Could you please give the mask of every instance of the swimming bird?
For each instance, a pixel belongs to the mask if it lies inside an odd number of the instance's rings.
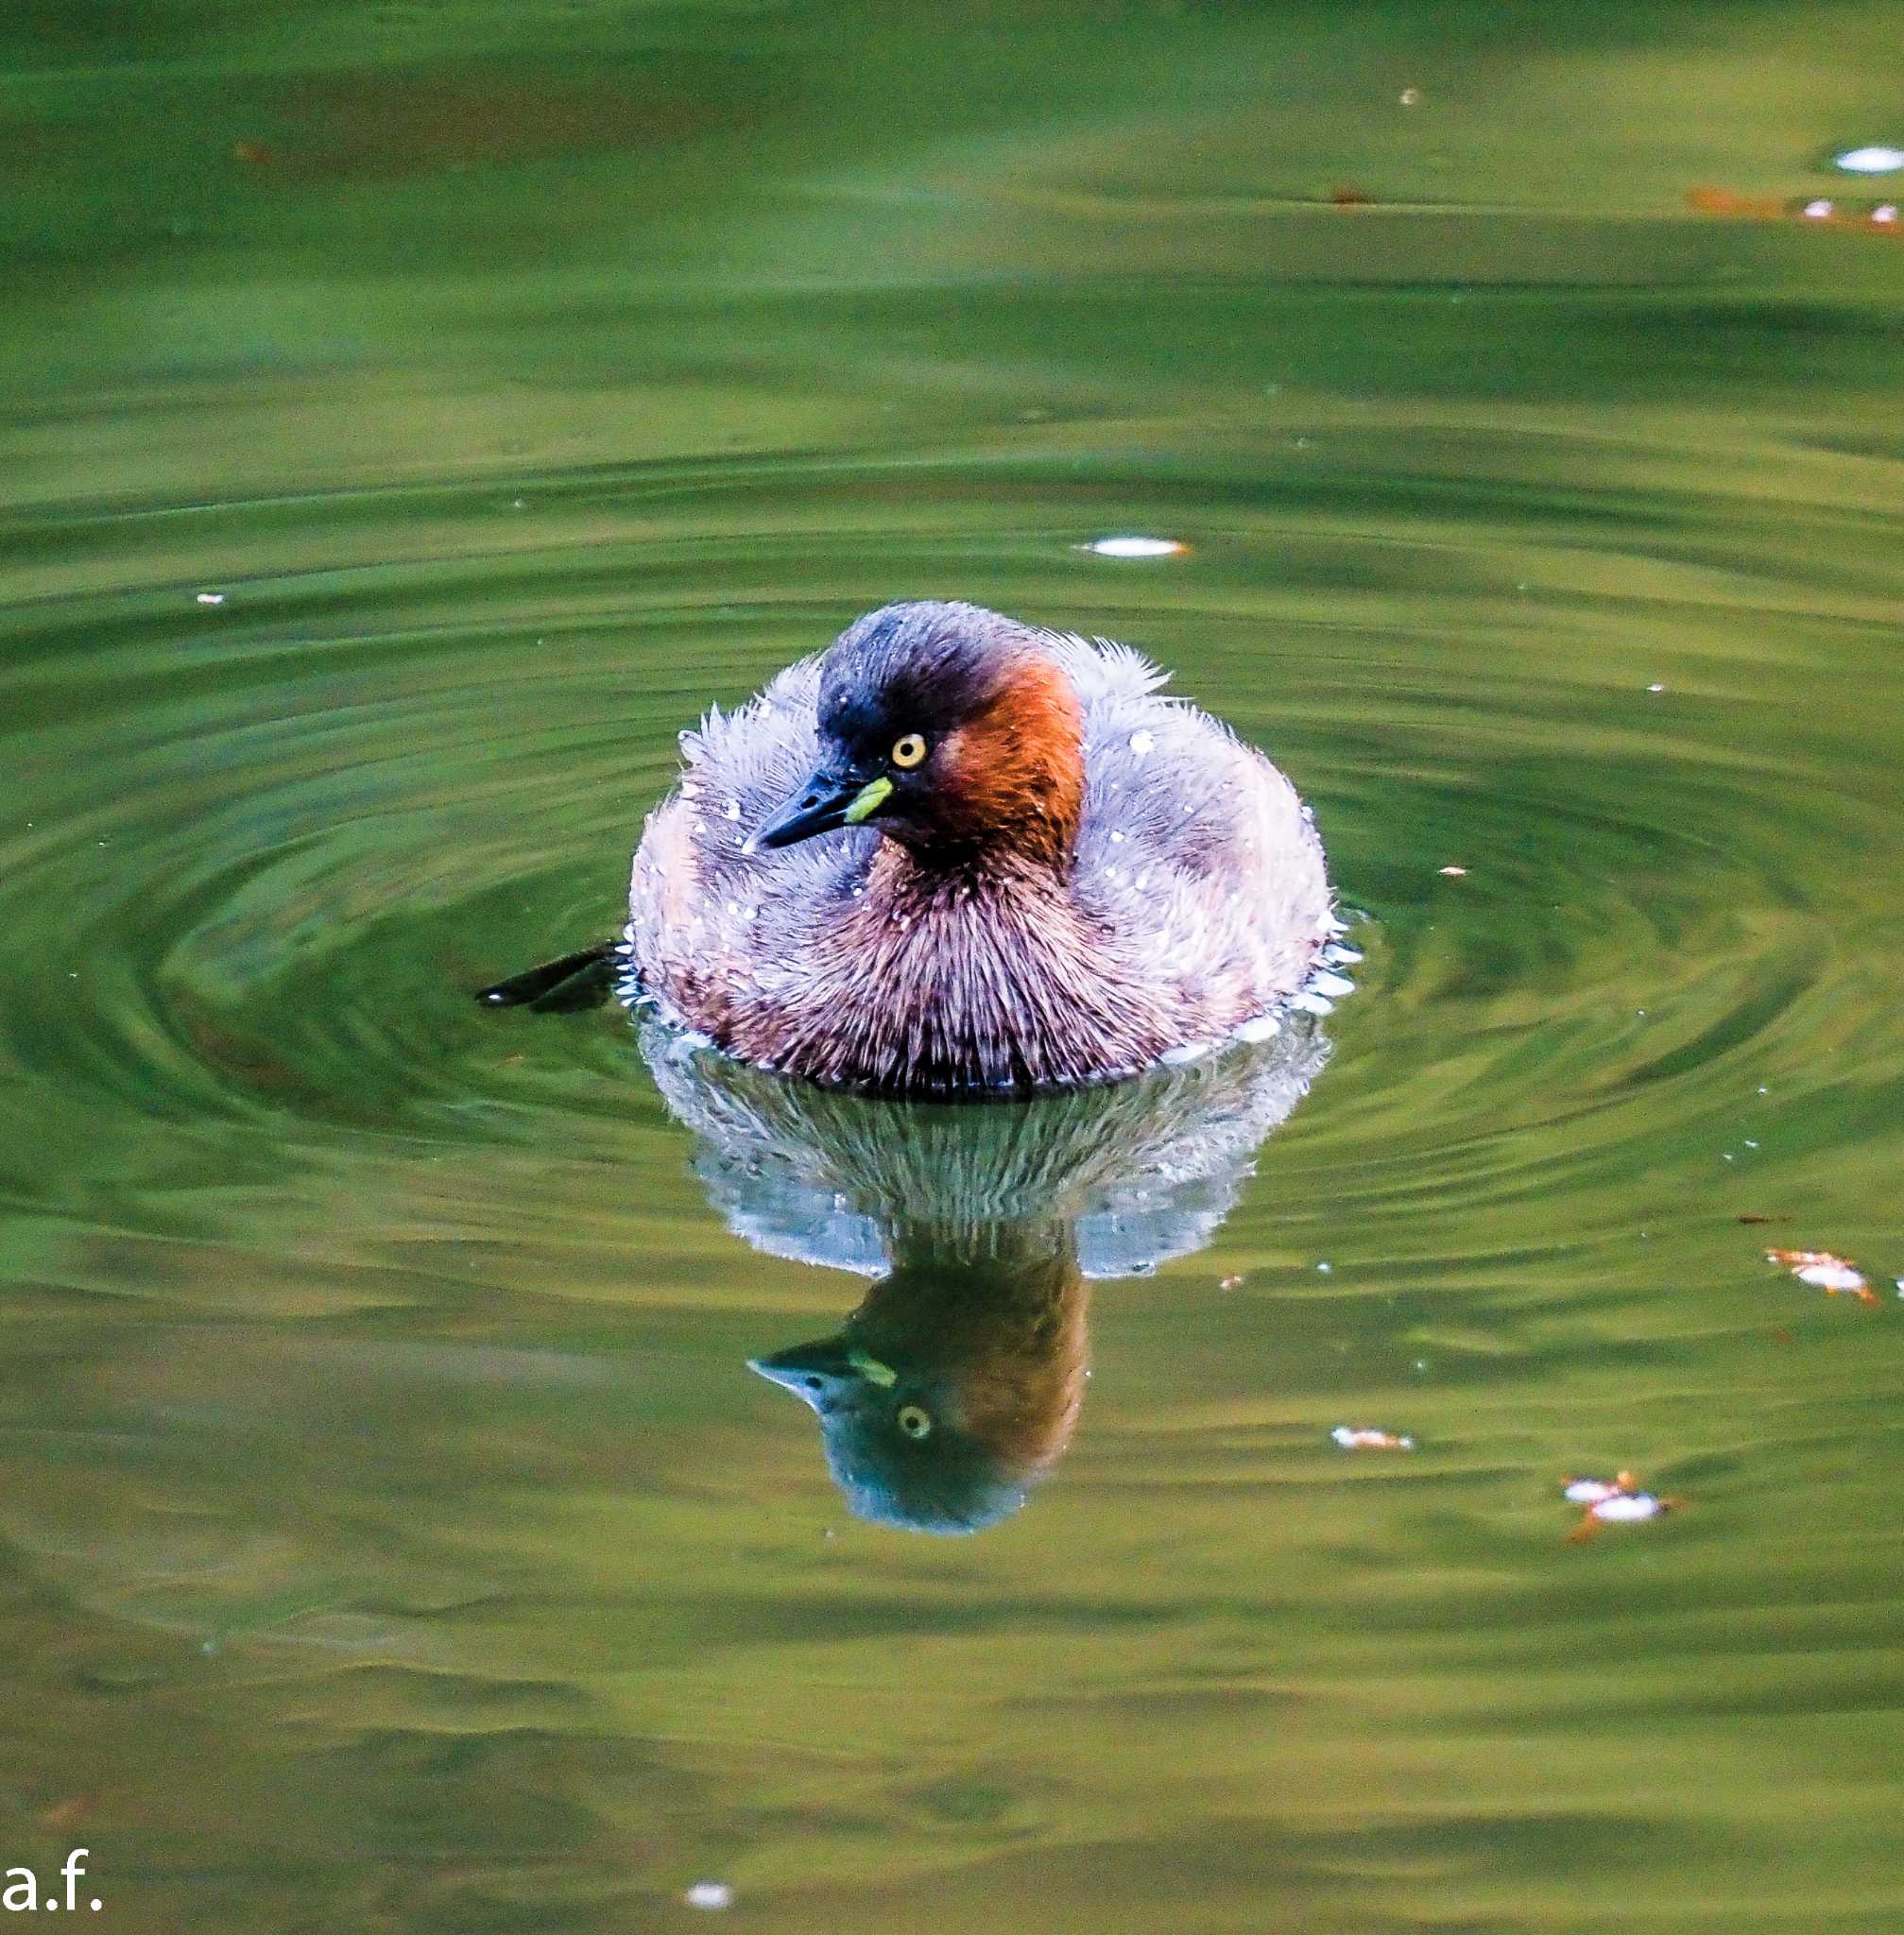
[[[1210,715],[1158,692],[1166,675],[1129,646],[1038,627],[967,603],[924,601],[892,604],[858,619],[825,651],[784,669],[756,698],[683,734],[680,781],[649,816],[633,862],[624,949],[626,994],[742,1060],[832,1086],[911,1097],[1011,1096],[1104,1083],[1275,1028],[1278,1007],[1299,989],[1337,928],[1320,842],[1308,809],[1272,763]],[[529,976],[487,994],[489,1000],[529,999]]]

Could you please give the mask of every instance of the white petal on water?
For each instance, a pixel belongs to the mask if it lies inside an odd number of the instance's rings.
[[[1812,1263],[1797,1268],[1793,1273],[1802,1282],[1829,1291],[1849,1292],[1865,1288],[1865,1279],[1860,1271],[1845,1263],[1834,1260]]]
[[[1328,997],[1338,999],[1354,992],[1354,984],[1344,976],[1325,970],[1320,970],[1312,974],[1308,985],[1311,990]]]
[[[1651,1518],[1664,1509],[1663,1501],[1653,1494],[1628,1492],[1617,1492],[1590,1505],[1589,1510],[1594,1517],[1605,1522],[1637,1522]]]
[[[1189,547],[1177,540],[1138,534],[1112,534],[1093,539],[1080,548],[1102,557],[1124,559],[1154,559],[1183,555]]]
[[[734,1899],[733,1890],[727,1884],[704,1879],[694,1884],[687,1890],[683,1898],[688,1906],[706,1910],[722,1910],[732,1906]]]
[[[1833,158],[1834,165],[1844,172],[1867,175],[1895,172],[1904,168],[1904,148],[1882,145],[1870,145],[1841,152]]]
[[[1415,1449],[1413,1436],[1396,1434],[1377,1428],[1338,1426],[1331,1430],[1329,1435],[1333,1442],[1344,1448]]]

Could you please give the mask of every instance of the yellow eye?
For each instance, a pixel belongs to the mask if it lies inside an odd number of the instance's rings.
[[[890,754],[894,764],[903,770],[915,769],[924,762],[928,749],[926,742],[918,733],[907,733],[896,742]]]
[[[910,1404],[901,1408],[896,1416],[901,1432],[913,1439],[922,1439],[929,1434],[933,1427],[929,1413],[919,1406]]]

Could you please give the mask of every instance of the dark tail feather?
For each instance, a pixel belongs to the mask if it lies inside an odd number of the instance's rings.
[[[619,946],[615,941],[604,941],[505,979],[480,991],[476,997],[483,1004],[499,1007],[524,1006],[537,1013],[567,1013],[598,1006],[606,1001],[617,979]]]

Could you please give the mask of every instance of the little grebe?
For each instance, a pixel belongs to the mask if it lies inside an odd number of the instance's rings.
[[[746,706],[684,734],[681,782],[649,817],[632,865],[625,991],[745,1061],[828,1084],[919,1098],[1020,1094],[1103,1082],[1194,1055],[1230,1036],[1270,1032],[1278,1005],[1299,989],[1336,928],[1321,847],[1308,811],[1276,767],[1207,713],[1156,693],[1165,675],[1127,646],[1049,632],[965,603],[896,603],[859,619],[823,654],[793,664]]]

